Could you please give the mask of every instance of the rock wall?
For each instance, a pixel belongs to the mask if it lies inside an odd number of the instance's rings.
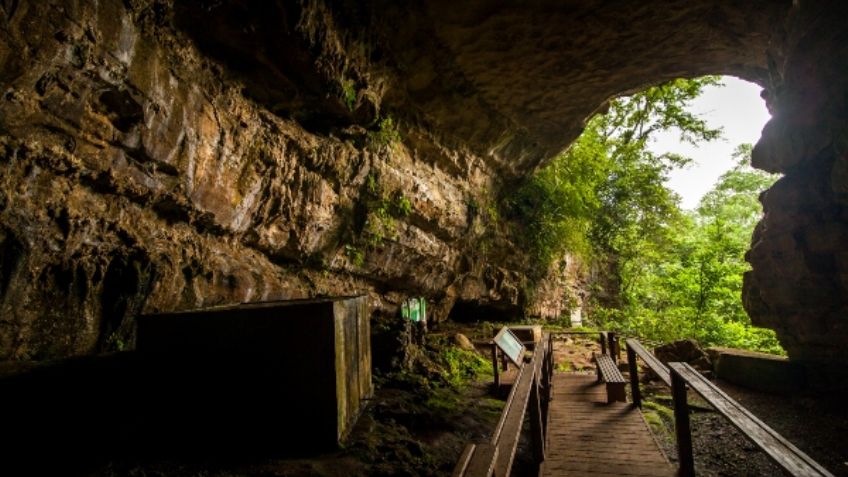
[[[469,206],[487,200],[484,191],[494,175],[468,153],[431,146],[449,166],[422,160],[385,124],[374,124],[380,96],[379,78],[369,83],[355,70],[356,55],[347,56],[327,11],[319,4],[292,8],[298,17],[290,23],[292,69],[273,78],[275,88],[289,86],[288,96],[278,101],[237,72],[231,74],[199,50],[198,43],[178,27],[200,2],[174,6],[166,2],[50,2],[4,2],[0,44],[0,72],[3,84],[0,139],[0,359],[50,358],[132,346],[133,319],[138,313],[185,309],[226,303],[311,296],[369,293],[377,310],[387,313],[406,292],[430,296],[432,316],[444,318],[460,288],[473,297],[517,301],[519,273],[504,268],[513,260],[483,261],[481,215]],[[326,93],[355,74],[359,83],[350,98]],[[426,134],[408,127],[404,135]],[[358,120],[371,126],[370,132],[357,125]],[[275,101],[277,110],[259,101]]]
[[[793,357],[826,363],[846,357],[843,204],[846,196],[846,51],[845,6],[837,0],[663,1],[470,2],[318,1],[174,0],[0,1],[0,305],[0,359],[43,358],[131,346],[133,319],[139,312],[166,311],[233,302],[368,292],[378,313],[389,314],[406,293],[428,296],[432,316],[443,319],[456,301],[510,311],[525,309],[554,313],[564,285],[559,275],[533,293],[524,275],[528,261],[497,218],[497,204],[517,180],[566,147],[579,133],[584,120],[612,97],[671,77],[730,73],[761,84],[775,116],[755,151],[755,165],[787,175],[763,196],[766,212],[749,256],[755,270],[746,279],[745,304],[757,323],[776,328]]]
[[[842,364],[848,359],[848,215],[848,45],[848,30],[841,19],[848,17],[848,7],[842,2],[802,2],[793,11],[784,48],[776,53],[766,97],[773,117],[764,128],[762,137],[752,153],[755,167],[785,174],[761,199],[765,214],[757,228],[747,257],[754,269],[745,276],[744,303],[755,324],[775,329],[791,358],[814,363],[810,368],[816,375],[814,384],[844,387],[848,376]]]

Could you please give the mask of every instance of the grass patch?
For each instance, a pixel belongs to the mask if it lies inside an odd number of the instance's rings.
[[[442,377],[447,384],[456,387],[460,387],[466,384],[470,380],[477,380],[492,376],[491,363],[476,352],[466,350],[454,346],[443,348],[436,356],[436,361],[443,369],[441,373]]]
[[[574,370],[570,362],[561,362],[556,365],[556,371],[563,372],[569,372]]]
[[[674,416],[673,409],[670,408],[658,403],[650,401],[643,401],[642,405],[644,414],[649,414],[644,410],[650,410],[654,414],[661,418],[665,422],[672,426],[673,426],[674,422]]]

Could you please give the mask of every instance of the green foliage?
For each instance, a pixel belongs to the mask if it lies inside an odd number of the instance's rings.
[[[479,379],[483,376],[492,374],[491,363],[476,352],[462,349],[454,346],[442,348],[436,358],[436,360],[441,366],[443,370],[441,374],[445,382],[455,387],[459,387],[465,384],[469,380]]]
[[[354,107],[357,97],[357,93],[355,83],[353,80],[345,78],[341,82],[342,94],[342,98],[349,111],[353,111]]]
[[[353,245],[347,244],[344,247],[346,256],[350,259],[353,264],[358,267],[363,267],[365,260],[365,256],[364,251],[360,249]]]
[[[118,351],[124,351],[126,348],[126,343],[118,335],[113,333],[107,338],[106,343],[108,349]]]
[[[757,199],[760,192],[774,182],[775,176],[750,168],[750,145],[742,145],[736,151],[737,165],[722,176],[712,190],[705,195],[696,211],[684,215],[664,242],[649,242],[642,245],[636,265],[622,270],[622,309],[598,308],[593,318],[604,326],[637,334],[649,339],[668,341],[684,338],[694,338],[706,345],[720,345],[783,354],[774,331],[752,327],[741,301],[742,277],[749,267],[744,258],[755,224],[761,214],[761,207]]]
[[[401,142],[401,136],[397,126],[391,117],[385,117],[378,122],[378,130],[369,132],[368,136],[371,144],[377,147],[393,147],[394,144]]]
[[[556,371],[563,372],[570,372],[575,370],[573,369],[572,368],[571,363],[567,362],[561,362],[556,365]]]
[[[413,209],[411,201],[398,190],[394,195],[390,206],[393,212],[392,213],[397,216],[402,217],[408,216],[412,211]]]
[[[707,345],[719,344],[780,353],[774,332],[753,328],[741,302],[742,274],[749,269],[743,258],[754,227],[761,213],[757,195],[774,181],[773,177],[749,167],[750,146],[741,146],[735,155],[739,164],[723,176],[694,212],[681,211],[678,197],[664,185],[670,171],[691,162],[688,158],[672,154],[657,154],[648,149],[649,142],[656,133],[674,131],[683,140],[694,144],[719,138],[722,132],[686,110],[687,104],[699,95],[705,86],[719,84],[717,76],[690,80],[678,79],[611,102],[608,111],[590,119],[583,134],[568,150],[524,182],[506,202],[506,216],[515,223],[519,241],[536,262],[530,278],[541,276],[563,253],[578,253],[597,264],[603,278],[598,284],[597,296],[601,296],[591,317],[600,327],[619,330],[656,340],[695,338]]]
[[[381,246],[386,239],[390,239],[396,237],[396,220],[409,216],[415,210],[411,201],[400,189],[390,193],[384,190],[377,175],[373,173],[367,177],[362,201],[365,225],[364,232],[365,244],[369,249]]]
[[[687,158],[669,154],[657,155],[646,148],[654,133],[677,130],[684,141],[712,140],[720,136],[720,130],[709,128],[705,122],[684,110],[685,105],[700,94],[702,87],[719,82],[714,76],[691,80],[676,80],[654,87],[630,97],[613,100],[607,113],[592,117],[580,138],[563,154],[554,159],[552,163],[524,182],[507,202],[508,216],[520,224],[520,238],[536,263],[536,271],[541,272],[567,251],[587,256],[597,253],[616,256],[618,260],[629,260],[635,253],[634,244],[646,238],[654,238],[663,233],[666,226],[678,216],[677,197],[663,185],[669,171],[688,162]]]

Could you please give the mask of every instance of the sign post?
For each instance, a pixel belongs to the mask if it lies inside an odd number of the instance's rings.
[[[492,340],[495,344],[516,366],[520,366],[523,361],[523,357],[525,348],[524,344],[518,339],[512,331],[505,327],[503,327]]]

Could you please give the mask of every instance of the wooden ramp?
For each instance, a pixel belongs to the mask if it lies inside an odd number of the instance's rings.
[[[556,372],[554,376],[546,449],[546,458],[540,470],[540,476],[610,476],[672,476],[676,473],[656,444],[639,410],[628,403],[618,402],[607,404],[605,386],[597,383],[594,376],[581,374]]]

